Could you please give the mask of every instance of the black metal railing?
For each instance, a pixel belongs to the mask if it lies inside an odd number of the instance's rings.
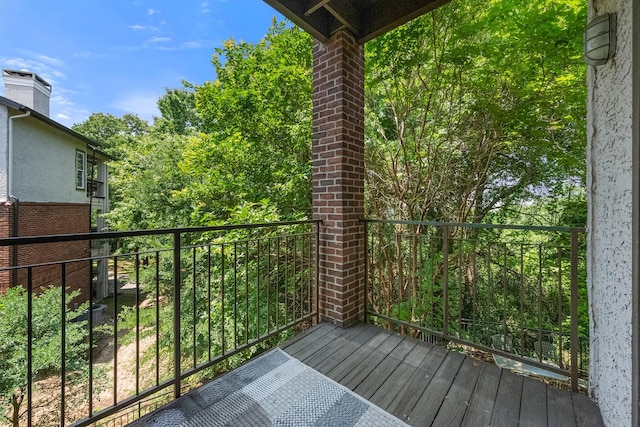
[[[119,412],[132,408],[153,407],[166,402],[167,392],[175,399],[187,389],[240,363],[252,354],[274,346],[309,323],[317,320],[317,265],[318,221],[263,224],[122,232],[110,232],[0,239],[0,249],[16,251],[19,264],[0,269],[0,279],[25,288],[26,312],[15,316],[26,316],[24,342],[15,344],[25,349],[22,423],[28,426],[46,424],[82,426],[96,424],[119,425]],[[59,306],[49,308],[60,320],[59,344],[53,357],[59,361],[57,369],[40,370],[39,331],[38,303],[42,292],[51,292],[52,287],[59,296]],[[112,287],[112,296],[97,305],[91,285],[97,282],[92,275],[96,263],[108,263],[109,276],[102,281]],[[92,241],[109,242],[113,254],[87,255]],[[69,346],[86,345],[81,357]],[[71,339],[80,329],[84,334],[80,341]],[[54,255],[64,249],[66,257]]]
[[[566,379],[574,391],[585,382],[588,368],[588,310],[586,286],[585,232],[582,228],[491,225],[424,222],[367,220],[366,313],[371,321],[426,339],[452,346],[471,347],[494,354],[495,359],[520,362],[515,367],[531,374]]]

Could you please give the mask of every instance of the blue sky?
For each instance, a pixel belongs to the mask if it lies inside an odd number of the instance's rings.
[[[51,118],[67,126],[84,121],[93,112],[110,113],[119,116],[132,112],[147,120],[158,114],[155,103],[166,87],[179,88],[183,79],[196,85],[216,78],[210,61],[215,48],[229,38],[253,42],[259,41],[268,29],[274,16],[283,19],[278,13],[261,0],[210,0],[206,1],[178,0],[0,0],[0,68],[35,71],[52,85]],[[5,91],[0,83],[0,96]]]

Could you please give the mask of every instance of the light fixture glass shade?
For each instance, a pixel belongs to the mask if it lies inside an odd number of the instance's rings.
[[[613,13],[600,16],[592,20],[587,26],[584,33],[584,52],[583,57],[586,64],[595,66],[604,64],[612,57],[615,52],[616,40],[616,14]]]

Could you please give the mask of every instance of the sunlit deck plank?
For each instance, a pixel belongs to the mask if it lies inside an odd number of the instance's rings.
[[[588,397],[557,389],[550,385],[502,370],[492,364],[369,325],[360,324],[346,329],[321,324],[282,347],[285,351],[317,370],[339,382],[389,412],[415,426],[462,425],[468,426],[483,425],[562,425],[603,426],[598,408]]]

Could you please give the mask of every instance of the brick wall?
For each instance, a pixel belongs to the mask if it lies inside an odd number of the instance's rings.
[[[85,204],[43,203],[19,202],[18,209],[18,232],[20,236],[32,236],[79,233],[89,232],[89,206]],[[29,265],[47,263],[53,263],[63,260],[72,260],[86,258],[89,253],[89,241],[81,241],[19,246],[17,257],[18,265]],[[89,261],[80,261],[65,264],[65,286],[72,290],[80,289],[81,293],[79,300],[87,300],[89,296],[90,282],[90,266]],[[38,291],[43,287],[53,285],[60,286],[62,282],[62,268],[60,264],[34,267],[32,273],[32,282],[34,291]],[[27,286],[27,268],[18,270],[16,285]],[[6,288],[11,281],[5,281],[2,276],[2,287]],[[4,233],[4,220],[0,220],[0,232]],[[0,253],[0,261],[5,262],[2,251]],[[8,228],[9,235],[13,234],[12,229]],[[8,258],[9,264],[12,259]]]
[[[320,242],[319,302],[321,318],[341,326],[346,326],[362,318],[364,311],[364,227],[360,220],[364,215],[364,52],[347,31],[339,31],[326,43],[314,42],[313,107],[313,205],[314,217],[322,220]]]
[[[13,225],[13,205],[9,202],[0,203],[0,238],[10,237],[12,235]],[[11,265],[11,259],[12,249],[9,247],[0,247],[0,268]],[[2,293],[11,285],[11,275],[10,271],[0,271],[0,293]]]

